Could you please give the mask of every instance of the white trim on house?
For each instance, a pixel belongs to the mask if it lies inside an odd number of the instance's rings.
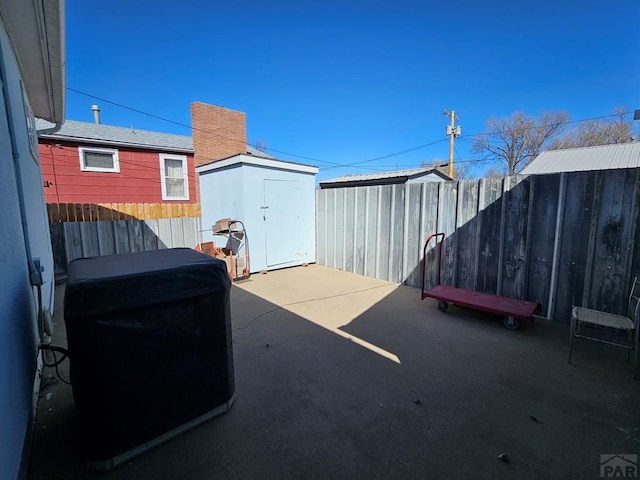
[[[65,37],[65,15],[64,0],[1,0],[0,5],[0,20],[4,24],[20,69],[31,107],[35,116],[57,123],[64,122],[66,70]]]
[[[200,173],[204,173],[225,168],[242,165],[250,165],[283,170],[313,174],[317,174],[319,170],[318,167],[279,160],[275,160],[252,156],[250,155],[240,154],[229,158],[202,165],[196,168],[196,172]]]
[[[189,193],[188,170],[187,156],[185,155],[165,154],[161,153],[159,154],[160,170],[160,175],[162,194],[162,200],[189,200]],[[165,160],[178,160],[182,161],[182,165],[184,190],[184,196],[168,196],[167,191],[165,169]]]
[[[120,173],[118,150],[114,149],[97,148],[89,147],[78,147],[80,165],[81,171],[101,172]],[[111,154],[113,161],[113,168],[91,167],[86,165],[85,158],[85,153],[92,153]]]

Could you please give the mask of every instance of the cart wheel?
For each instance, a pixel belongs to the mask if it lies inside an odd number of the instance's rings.
[[[441,312],[446,312],[448,309],[449,305],[446,301],[438,300],[437,305],[438,310]]]
[[[510,316],[506,317],[505,316],[503,323],[506,328],[512,330],[516,330],[520,328],[520,320],[516,318]]]

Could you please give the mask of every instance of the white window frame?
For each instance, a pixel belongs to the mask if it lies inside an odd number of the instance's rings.
[[[104,172],[119,173],[120,171],[119,159],[118,150],[114,149],[110,149],[89,147],[78,147],[79,156],[80,164],[81,171],[100,172]],[[89,167],[85,165],[85,161],[84,156],[85,152],[89,152],[102,153],[112,154],[113,160],[113,168]]]
[[[160,175],[162,194],[162,200],[189,200],[189,187],[187,155],[163,154],[159,154],[160,171]],[[167,195],[165,171],[165,160],[180,160],[183,164],[183,170],[184,190],[185,196],[173,196],[171,197]]]

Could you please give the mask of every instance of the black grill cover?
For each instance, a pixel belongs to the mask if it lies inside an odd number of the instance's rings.
[[[74,260],[69,265],[64,307],[74,401],[82,424],[87,458],[91,463],[109,460],[159,437],[224,405],[234,396],[234,383],[229,298],[230,282],[225,263],[190,249],[184,248],[115,255]]]

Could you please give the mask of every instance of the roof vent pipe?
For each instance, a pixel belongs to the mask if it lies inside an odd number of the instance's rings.
[[[96,124],[100,124],[100,107],[97,105],[95,104],[90,107],[92,108],[94,115],[94,121]]]

